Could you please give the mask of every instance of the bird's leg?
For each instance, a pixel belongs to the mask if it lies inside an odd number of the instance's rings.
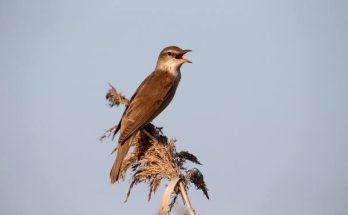
[[[153,141],[158,143],[158,140],[147,131],[144,129],[142,129],[142,130],[149,138],[153,140]]]

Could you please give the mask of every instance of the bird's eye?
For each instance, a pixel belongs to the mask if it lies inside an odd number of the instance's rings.
[[[168,55],[171,56],[172,54],[172,52],[168,52]]]

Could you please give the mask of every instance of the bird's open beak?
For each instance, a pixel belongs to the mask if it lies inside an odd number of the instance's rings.
[[[191,52],[191,50],[183,50],[181,53],[176,56],[176,58],[184,62],[185,63],[193,63],[191,61],[183,57],[186,53]]]

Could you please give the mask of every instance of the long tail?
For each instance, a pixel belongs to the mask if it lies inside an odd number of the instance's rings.
[[[129,150],[130,144],[133,140],[133,134],[129,139],[122,144],[118,143],[120,144],[117,146],[117,153],[116,160],[115,160],[110,173],[110,179],[112,184],[113,184],[119,180],[120,176],[120,172],[122,165],[124,159]]]

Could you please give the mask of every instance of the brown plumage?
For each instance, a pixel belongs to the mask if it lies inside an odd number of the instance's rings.
[[[132,97],[129,104],[124,112],[119,124],[114,134],[115,135],[119,130],[120,132],[118,143],[116,159],[111,169],[110,176],[111,183],[115,183],[119,180],[122,163],[129,149],[132,140],[137,131],[153,120],[154,118],[164,110],[171,101],[174,96],[181,77],[180,68],[182,64],[186,62],[191,63],[191,62],[182,56],[191,50],[183,50],[173,45],[162,50],[159,56],[155,70],[142,82]]]

